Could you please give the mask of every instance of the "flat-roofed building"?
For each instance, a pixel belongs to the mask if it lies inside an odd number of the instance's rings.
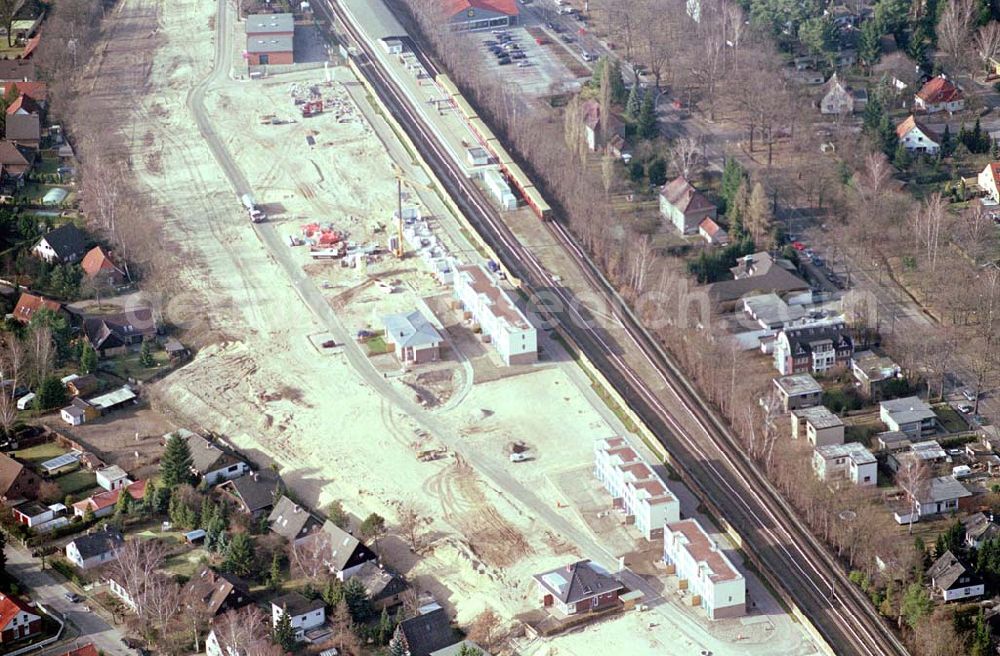
[[[666,524],[664,531],[664,560],[682,582],[680,587],[685,587],[695,603],[705,609],[711,620],[741,616],[746,613],[746,580],[695,519],[687,519]]]
[[[823,481],[849,480],[853,483],[860,486],[874,486],[877,482],[877,462],[873,454],[861,444],[852,442],[844,444],[832,444],[819,446],[814,450],[813,461],[813,467],[818,477]]]
[[[821,404],[813,407],[795,409],[790,412],[793,439],[806,438],[813,447],[844,443],[845,428],[842,419]]]
[[[290,13],[249,15],[246,19],[245,29],[246,37],[246,56],[248,64],[252,66],[261,65],[293,64],[294,16]]]
[[[622,436],[598,440],[595,444],[595,475],[612,497],[613,507],[626,515],[627,521],[634,524],[648,541],[661,537],[664,523],[680,520],[679,501],[662,479],[627,443]]]
[[[774,384],[782,401],[783,408],[785,412],[797,409],[820,405],[823,389],[815,379],[809,374],[794,374],[773,379]]]

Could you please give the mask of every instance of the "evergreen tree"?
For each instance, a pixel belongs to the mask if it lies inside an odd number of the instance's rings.
[[[6,534],[4,531],[0,531],[0,576],[4,576],[6,571],[6,566],[7,558],[4,550],[7,542]]]
[[[281,613],[278,621],[274,626],[272,638],[274,643],[286,652],[292,652],[296,647],[295,631],[291,623],[291,615],[286,611]]]
[[[657,133],[657,122],[654,104],[654,98],[652,93],[646,93],[642,100],[640,112],[637,121],[637,132],[639,136],[645,139],[651,139],[656,137]]]
[[[995,140],[991,139],[990,151],[991,159],[994,160],[1000,159],[1000,142]]]
[[[132,497],[125,489],[120,489],[118,499],[117,499],[114,512],[116,516],[124,516],[128,514],[130,510]]]
[[[872,20],[864,22],[861,27],[858,45],[858,54],[865,67],[869,69],[878,62],[881,54],[881,34],[876,22]]]
[[[376,629],[376,643],[380,645],[386,645],[391,640],[395,627],[395,625],[391,619],[386,608],[383,606],[381,613]]]
[[[971,134],[970,140],[973,145],[968,148],[974,153],[985,153],[988,149],[988,137],[984,138],[984,136],[979,118],[977,117],[974,127]]]
[[[357,577],[349,579],[344,585],[343,595],[353,621],[360,624],[365,622],[371,617],[373,610],[370,598],[363,584]]]
[[[337,579],[332,578],[327,581],[326,587],[320,595],[328,606],[335,607],[345,598],[344,589],[344,584]]]
[[[902,171],[904,171],[908,169],[912,161],[911,155],[909,151],[903,143],[899,143],[893,157],[893,162],[894,166]]]
[[[878,134],[879,142],[883,153],[890,157],[894,155],[898,142],[898,136],[888,114],[883,113],[879,121]]]
[[[667,175],[667,169],[666,164],[662,158],[656,158],[649,163],[647,170],[647,174],[650,184],[654,186],[659,187],[666,183]]]
[[[36,394],[33,404],[36,410],[46,410],[60,406],[64,404],[66,400],[66,390],[59,378],[54,376],[47,376],[42,382]]]
[[[84,513],[82,520],[84,523],[89,524],[94,522],[96,518],[93,509],[88,505]]]
[[[155,360],[153,357],[151,350],[151,343],[148,341],[143,341],[140,352],[139,363],[144,367],[149,368],[155,366]]]
[[[903,617],[912,630],[916,628],[917,624],[933,610],[933,601],[926,592],[921,582],[913,582],[907,589],[902,600],[901,611]]]
[[[990,653],[991,639],[990,625],[985,621],[984,610],[980,609],[974,626],[970,648],[970,656],[986,656]]]
[[[193,462],[188,444],[179,434],[173,433],[168,439],[160,464],[161,480],[162,485],[171,489],[180,484],[189,483],[193,480],[191,469]]]
[[[326,508],[326,513],[328,518],[333,524],[342,529],[347,530],[350,524],[350,519],[349,515],[344,508],[341,501],[335,500],[330,503]]]
[[[81,370],[85,373],[92,373],[97,370],[98,356],[95,350],[88,341],[84,341],[81,352],[80,361]]]
[[[203,526],[206,532],[205,543],[206,550],[212,553],[218,553],[223,551],[225,547],[224,540],[226,525],[225,521],[221,516],[215,515],[208,524]]]
[[[407,652],[403,643],[395,634],[389,643],[387,652],[388,656],[406,656]]]
[[[272,555],[272,559],[267,581],[268,588],[272,590],[277,590],[280,586],[282,579],[281,563],[280,562],[279,554],[276,552]]]
[[[946,124],[941,139],[940,149],[942,156],[947,157],[953,152],[954,146],[952,136],[950,131],[950,127]]]
[[[254,571],[254,548],[250,537],[245,531],[234,535],[226,551],[226,555],[223,567],[227,571],[242,577],[249,577]]]
[[[610,91],[612,102],[619,106],[627,100],[629,93],[623,78],[620,61],[616,58],[610,64],[609,78],[610,78]]]
[[[744,168],[733,158],[727,158],[725,164],[720,186],[720,195],[723,201],[723,206],[718,210],[725,215],[728,206],[733,200],[738,190],[746,175]]]
[[[638,83],[634,83],[630,89],[628,95],[625,112],[627,117],[631,120],[637,120],[639,116],[643,99],[643,92]]]

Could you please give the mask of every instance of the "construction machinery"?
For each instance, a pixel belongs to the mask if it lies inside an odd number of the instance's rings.
[[[301,114],[303,118],[314,116],[323,113],[324,108],[322,99],[315,99],[304,102],[301,106]]]
[[[248,214],[249,218],[252,223],[259,223],[265,221],[267,218],[266,214],[260,210],[251,194],[247,193],[241,196],[241,201]]]

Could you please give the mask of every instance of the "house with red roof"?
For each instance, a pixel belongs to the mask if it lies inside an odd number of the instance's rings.
[[[944,111],[953,112],[962,110],[964,106],[964,95],[961,89],[943,74],[929,80],[915,95],[915,105],[917,109],[929,113]]]
[[[90,278],[105,282],[110,286],[118,286],[124,281],[125,275],[124,271],[117,266],[109,254],[100,246],[94,246],[83,258],[81,266],[85,274]]]
[[[93,643],[89,643],[81,647],[78,647],[58,655],[59,656],[99,656],[99,653]]]
[[[449,19],[452,29],[461,30],[478,30],[509,26],[517,23],[519,12],[516,0],[443,0],[442,5],[442,10]]]
[[[20,145],[35,148],[39,147],[41,135],[42,109],[38,102],[22,93],[7,109],[5,121],[5,132],[6,138]]]
[[[0,593],[0,645],[8,645],[19,640],[34,636],[42,632],[42,619],[35,608],[17,597]]]
[[[977,181],[978,185],[994,203],[1000,203],[1000,161],[988,163],[978,176]]]
[[[709,245],[724,245],[729,243],[729,239],[727,231],[720,226],[711,218],[706,217],[698,226],[698,233]]]
[[[7,82],[6,80],[0,87],[0,92],[6,97],[10,84],[15,86],[18,95],[26,95],[44,107],[47,101],[47,84],[44,82],[29,80],[14,80]]]
[[[145,495],[146,481],[142,480],[130,484],[125,487],[99,493],[73,504],[74,515],[81,517],[85,515],[88,509],[93,511],[94,516],[98,518],[107,516],[112,514],[123,489],[132,497],[133,501],[141,501]]]
[[[62,305],[58,302],[39,295],[35,295],[24,291],[19,298],[14,310],[13,315],[14,319],[25,324],[29,323],[36,312],[43,309],[48,309],[55,313],[59,313],[62,309]]]

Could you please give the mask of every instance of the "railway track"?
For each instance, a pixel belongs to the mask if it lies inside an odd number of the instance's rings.
[[[573,346],[583,352],[620,392],[668,450],[701,496],[719,510],[742,537],[745,550],[767,579],[783,589],[837,653],[872,656],[908,654],[904,646],[862,593],[848,581],[845,571],[828,550],[796,519],[795,512],[749,459],[735,436],[706,402],[668,354],[644,328],[563,225],[553,222],[546,225],[585,273],[590,284],[610,302],[615,317],[684,411],[697,423],[703,435],[689,435],[670,410],[600,332],[581,316],[573,298],[563,290],[530,251],[521,245],[480,190],[467,179],[388,71],[384,69],[371,45],[343,8],[326,0],[318,5],[349,36],[361,53],[354,62],[469,219],[527,291],[554,294],[563,302],[564,316],[545,312]]]

